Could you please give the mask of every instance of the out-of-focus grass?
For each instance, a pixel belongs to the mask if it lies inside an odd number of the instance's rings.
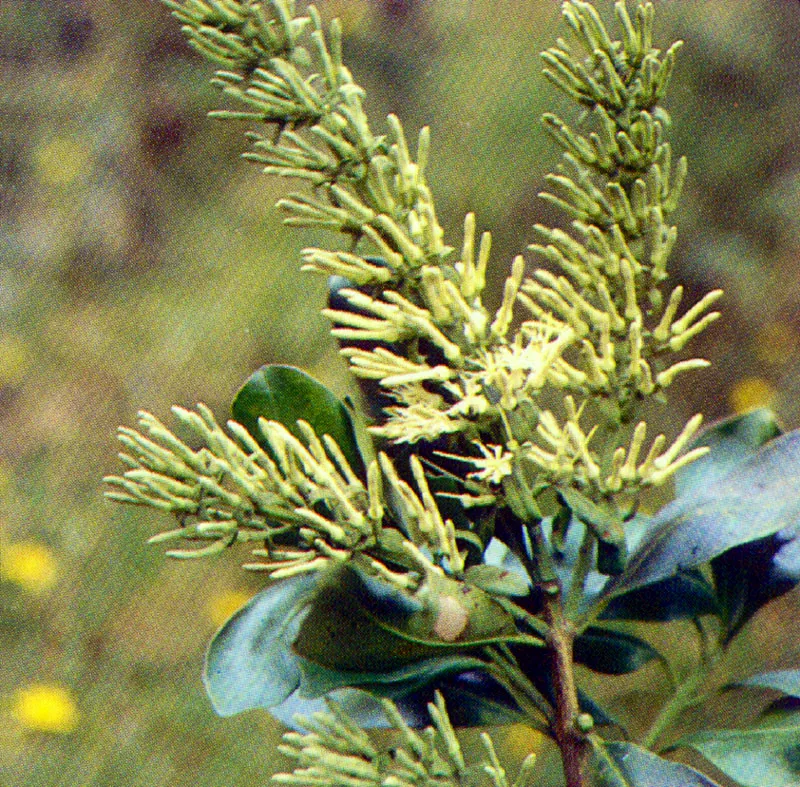
[[[299,248],[329,239],[284,230],[272,205],[287,184],[267,179],[237,160],[243,129],[212,123],[203,116],[219,99],[206,84],[210,69],[184,46],[177,25],[158,4],[141,0],[10,0],[0,5],[0,468],[0,781],[34,787],[114,785],[262,785],[281,762],[273,750],[280,730],[265,712],[218,720],[204,697],[199,677],[203,647],[227,609],[259,588],[261,580],[243,575],[233,554],[207,563],[170,563],[143,542],[156,530],[152,514],[105,504],[100,495],[100,476],[116,469],[114,429],[144,407],[167,418],[169,405],[206,401],[223,418],[232,395],[247,374],[264,362],[295,362],[343,393],[349,383],[320,316],[323,282],[296,273]],[[725,321],[708,332],[696,351],[716,364],[703,380],[677,391],[663,421],[669,430],[699,408],[713,417],[769,399],[790,427],[800,422],[796,351],[800,326],[800,47],[800,12],[792,2],[659,2],[662,43],[678,36],[687,39],[671,95],[676,151],[691,157],[675,263],[690,292],[723,285]],[[343,17],[349,63],[368,92],[375,126],[388,111],[398,111],[409,130],[428,122],[434,127],[431,177],[449,242],[457,245],[464,211],[477,210],[479,225],[495,234],[495,281],[502,279],[510,259],[532,239],[531,224],[560,220],[535,198],[556,155],[536,120],[542,110],[566,105],[539,75],[538,53],[561,29],[556,3],[501,0],[320,0],[321,13]],[[758,617],[734,661],[744,669],[766,644],[763,666],[774,667],[800,659],[795,637],[783,632],[768,612]],[[500,734],[507,757],[517,760],[540,740],[522,727]],[[612,681],[609,696],[638,697],[635,681]],[[779,602],[788,613],[797,597]]]

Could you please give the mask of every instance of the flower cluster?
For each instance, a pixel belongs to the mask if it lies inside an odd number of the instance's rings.
[[[276,774],[272,779],[276,784],[304,786],[311,784],[341,785],[345,787],[457,787],[466,783],[480,783],[476,777],[485,776],[492,787],[528,787],[536,755],[529,754],[521,765],[517,779],[511,785],[497,755],[491,739],[485,732],[481,737],[485,750],[485,756],[475,765],[467,765],[461,745],[456,736],[441,694],[436,692],[435,701],[427,706],[433,724],[418,732],[410,728],[392,700],[382,700],[383,711],[392,727],[399,732],[400,742],[388,752],[380,751],[361,728],[336,703],[328,702],[328,712],[315,713],[311,719],[302,718],[297,720],[308,732],[287,732],[278,750],[298,763],[293,772]]]
[[[363,93],[342,61],[341,28],[335,21],[326,32],[314,7],[298,17],[292,0],[169,2],[195,48],[220,66],[214,83],[241,108],[212,113],[223,119],[243,119],[275,126],[277,133],[248,135],[254,147],[245,155],[268,173],[297,179],[311,188],[280,201],[290,225],[322,227],[344,234],[352,240],[350,250],[304,249],[301,267],[337,278],[336,297],[324,311],[355,376],[378,383],[387,403],[369,431],[385,443],[386,454],[358,479],[334,441],[301,424],[302,441],[281,423],[262,423],[269,452],[241,426],[231,422],[229,438],[202,405],[196,414],[176,408],[176,417],[204,440],[206,447],[195,453],[147,413],[141,417],[147,437],[121,429],[129,472],[111,479],[115,499],[149,505],[178,514],[182,527],[156,537],[210,540],[199,554],[213,553],[236,541],[264,541],[261,566],[276,576],[315,569],[354,554],[378,554],[386,519],[406,534],[411,565],[441,561],[455,571],[462,565],[452,524],[442,518],[417,458],[397,471],[388,456],[398,455],[400,444],[436,443],[438,453],[467,465],[460,500],[465,506],[504,502],[504,484],[513,475],[532,489],[577,490],[596,504],[661,483],[703,451],[683,452],[701,422],[695,415],[671,444],[659,434],[645,452],[646,424],[637,414],[643,398],[662,395],[679,375],[708,366],[706,359],[673,357],[720,315],[711,309],[722,293],[715,289],[680,314],[683,288],[664,291],[676,229],[669,223],[686,175],[685,158],[675,163],[666,134],[670,119],[661,106],[680,41],[663,53],[652,45],[652,6],[644,3],[633,18],[621,0],[614,7],[622,38],[614,40],[591,3],[565,2],[564,15],[579,46],[560,40],[543,54],[545,76],[587,111],[578,130],[550,113],[544,125],[564,153],[559,171],[548,176],[544,199],[562,209],[572,222],[569,230],[536,226],[538,242],[529,248],[548,265],[527,275],[522,255],[513,260],[499,307],[492,313],[483,302],[492,236],[478,233],[474,215],[466,215],[460,254],[445,245],[424,171],[431,151],[429,130],[420,130],[414,159],[400,120],[390,115],[386,135],[373,134],[362,106]],[[393,487],[388,514],[382,494],[386,485]],[[173,550],[175,557],[198,551]]]
[[[393,401],[372,433],[398,443],[412,443],[456,435],[475,470],[471,476],[495,488],[512,470],[512,457],[532,462],[540,471],[539,483],[576,486],[597,498],[659,484],[702,453],[698,450],[679,456],[699,426],[700,416],[693,417],[668,449],[665,436],[657,437],[643,461],[637,463],[647,425],[636,418],[641,399],[662,394],[679,375],[709,366],[703,358],[674,359],[690,341],[720,316],[711,309],[722,293],[714,289],[678,316],[684,291],[681,285],[663,293],[669,255],[678,233],[667,221],[676,205],[686,174],[685,158],[673,165],[671,147],[664,137],[670,118],[658,104],[666,89],[680,41],[663,54],[651,44],[652,7],[644,4],[632,20],[623,1],[614,6],[623,39],[613,40],[590,2],[564,3],[564,14],[585,56],[562,40],[543,54],[546,75],[556,86],[591,111],[580,134],[555,115],[545,115],[545,126],[564,151],[560,171],[547,177],[549,190],[540,196],[564,211],[572,221],[572,232],[536,225],[539,241],[530,248],[550,266],[525,277],[523,258],[516,258],[505,284],[502,303],[492,320],[481,300],[490,245],[488,233],[483,236],[477,266],[474,260],[475,221],[467,216],[461,257],[457,262],[425,266],[404,282],[404,292],[376,279],[369,295],[357,286],[343,292],[351,309],[326,310],[356,376],[377,380]],[[586,401],[605,401],[602,420],[585,432],[578,420]],[[537,404],[541,393],[560,390],[564,416]],[[601,449],[592,445],[592,435],[600,427],[617,437]],[[521,304],[529,314],[514,332],[515,304]]]
[[[418,459],[412,458],[411,466],[418,492],[400,478],[391,460],[383,453],[369,465],[365,484],[354,472],[338,445],[327,434],[320,437],[302,420],[297,425],[302,441],[279,422],[260,419],[259,425],[267,450],[239,423],[229,420],[227,435],[204,404],[195,412],[173,407],[176,420],[204,444],[194,450],[150,413],[139,413],[140,432],[123,426],[118,437],[128,451],[119,455],[130,468],[121,476],[107,476],[109,499],[152,507],[175,514],[181,525],[150,538],[151,543],[176,541],[209,542],[205,546],[168,551],[171,557],[188,558],[212,555],[237,542],[261,542],[253,554],[265,560],[245,566],[252,569],[269,571],[273,579],[320,570],[334,561],[344,562],[359,554],[373,571],[406,586],[413,578],[389,570],[383,563],[390,562],[422,576],[440,571],[440,562],[459,574],[464,566],[452,521],[443,519]]]

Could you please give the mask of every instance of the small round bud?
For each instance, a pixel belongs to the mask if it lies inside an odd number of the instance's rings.
[[[578,715],[575,719],[575,726],[580,732],[587,733],[593,729],[594,725],[593,717],[589,713],[583,712]]]

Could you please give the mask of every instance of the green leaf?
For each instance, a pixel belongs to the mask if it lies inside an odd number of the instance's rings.
[[[469,567],[464,576],[466,582],[477,587],[490,594],[515,597],[526,596],[530,591],[530,582],[526,576],[499,566],[484,564]]]
[[[315,598],[294,642],[295,653],[310,661],[328,668],[361,672],[392,671],[414,662],[476,648],[487,644],[520,640],[513,617],[500,604],[479,588],[444,577],[433,576],[418,595],[406,593],[384,581],[367,575],[353,566],[343,566],[327,576],[325,584]]]
[[[789,590],[800,580],[800,549],[790,543],[799,535],[796,528],[737,546],[714,558],[711,564],[719,604],[718,613],[725,623],[725,640],[729,642],[760,607]],[[701,494],[706,485],[722,479],[764,445],[782,434],[775,416],[770,410],[764,409],[726,419],[710,426],[696,438],[691,447],[709,446],[712,451],[680,471],[676,478],[677,497],[688,498]]]
[[[722,420],[710,425],[695,438],[689,448],[707,446],[711,449],[709,453],[680,470],[675,476],[675,490],[677,498],[684,497],[700,492],[704,486],[719,480],[752,455],[762,446],[782,433],[774,413],[767,409],[760,409],[751,412]]]
[[[625,534],[622,519],[613,504],[598,505],[582,493],[572,488],[559,488],[559,493],[576,518],[590,527],[600,541],[618,547],[625,547]]]
[[[694,748],[723,772],[746,787],[796,787],[800,782],[800,711],[767,719],[764,724],[749,729],[704,731],[681,739],[674,745]]]
[[[628,732],[622,723],[612,713],[602,706],[591,696],[584,690],[579,687],[577,691],[578,704],[581,711],[591,715],[595,726],[615,726],[624,733],[627,738]]]
[[[531,723],[530,718],[522,712],[507,692],[490,676],[481,670],[472,669],[456,674],[437,674],[429,684],[413,689],[413,682],[392,684],[370,684],[362,689],[348,688],[334,690],[327,696],[336,701],[357,724],[364,729],[389,726],[377,698],[386,695],[393,699],[407,724],[414,728],[422,728],[431,723],[427,705],[434,700],[435,691],[439,691],[444,697],[451,721],[455,727],[482,727],[518,723]],[[296,715],[307,716],[326,709],[324,700],[320,698],[309,699],[300,696],[300,691],[296,691],[279,706],[270,709],[270,713],[286,725],[297,729]]]
[[[605,597],[614,596],[667,578],[682,570],[696,567],[735,547],[775,534],[791,522],[796,522],[800,516],[800,433],[795,431],[772,440],[722,478],[712,482],[688,497],[680,498],[667,505],[653,517],[641,546],[630,558],[625,572],[611,580],[603,591]]]
[[[623,742],[604,742],[597,739],[592,763],[598,779],[598,784],[604,787],[720,787],[718,783],[687,765],[666,760],[653,753],[634,744]]]
[[[545,518],[542,522],[542,530],[553,551],[553,565],[562,587],[572,587],[581,552],[581,547],[586,531],[586,525],[573,516],[560,538],[553,530],[555,522],[550,518]],[[579,612],[585,615],[603,597],[602,592],[609,582],[609,576],[593,568],[584,581],[584,593]],[[633,552],[639,547],[642,537],[648,526],[649,518],[638,515],[625,525],[625,546],[621,551],[623,555]]]
[[[477,658],[451,651],[433,650],[433,655],[397,668],[384,670],[377,661],[361,672],[320,666],[298,655],[292,647],[315,600],[326,591],[335,578],[310,575],[279,581],[258,594],[228,620],[214,637],[208,649],[203,679],[215,710],[222,716],[229,716],[249,709],[267,707],[287,723],[293,714],[316,708],[310,700],[332,693],[338,698],[346,697],[357,707],[359,694],[348,689],[363,689],[372,695],[403,698],[423,693],[432,698],[431,684],[439,685],[446,680],[462,694],[470,688],[472,700],[479,703],[480,717],[498,719],[501,705],[505,715],[519,713],[508,698],[503,706],[494,697],[503,691],[495,685],[490,693],[485,685],[493,680],[487,676],[476,678],[485,665]],[[377,604],[392,608],[401,603],[412,613],[422,607],[413,599],[383,598]],[[378,724],[381,716],[371,704],[367,716]],[[424,701],[417,710],[420,719],[426,718]],[[382,628],[377,628],[377,638],[386,637]],[[474,676],[457,681],[459,675]]]
[[[426,683],[411,676],[412,667],[407,681],[401,680],[396,683],[369,683],[357,689],[346,688],[333,690],[329,696],[346,709],[349,716],[363,728],[384,727],[388,725],[375,697],[388,696],[393,699],[407,724],[420,729],[430,723],[427,705],[434,700],[435,692],[440,692],[445,699],[451,721],[457,727],[474,727],[531,722],[503,687],[493,678],[481,669],[471,669],[449,673],[445,671],[430,674],[431,680]],[[297,691],[280,706],[270,709],[271,713],[289,726],[296,726],[292,719],[295,714],[306,716],[326,708],[322,699],[306,699]],[[436,661],[454,664],[457,657],[447,657]]]
[[[519,708],[503,687],[484,672],[473,670],[449,677],[435,687],[443,694],[451,722],[457,727],[482,727],[520,723],[532,724],[531,718]],[[420,712],[433,700],[433,685],[424,694],[420,693],[414,698],[416,706]],[[398,702],[401,709],[410,708],[409,698]]]
[[[689,570],[647,586],[613,598],[601,616],[601,620],[622,620],[660,622],[695,618],[702,615],[718,613],[718,607],[713,588],[698,570]]]
[[[338,444],[354,471],[362,476],[364,472],[363,460],[359,451],[353,422],[346,406],[326,387],[307,374],[291,366],[271,365],[262,367],[251,375],[236,395],[232,405],[232,418],[244,426],[264,449],[268,447],[258,426],[259,417],[279,422],[297,437],[301,437],[296,422],[301,419],[308,422],[318,436],[328,435]]]
[[[488,644],[521,639],[512,616],[487,594],[478,588],[444,577],[433,576],[417,595],[406,593],[384,581],[367,575],[352,566],[344,566],[329,575],[324,587],[317,595],[294,643],[294,649],[302,657],[328,668],[365,672],[393,670],[423,659],[476,648]]]
[[[315,593],[316,585],[315,577],[306,575],[283,580],[271,585],[251,599],[225,623],[212,639],[206,654],[203,675],[203,682],[216,712],[222,716],[230,716],[248,709],[280,705],[300,684],[302,675],[297,657],[291,652],[291,644],[300,629],[305,609]]]
[[[649,662],[660,657],[657,651],[645,641],[625,633],[597,627],[589,627],[574,641],[574,657],[575,661],[597,672],[614,675],[626,674],[637,670]]]
[[[711,560],[711,566],[722,618],[725,625],[725,642],[730,641],[762,606],[791,590],[800,582],[800,523],[794,522],[788,527],[770,536],[735,547]]]
[[[339,670],[326,667],[302,658],[298,658],[302,676],[297,695],[303,698],[313,698],[320,697],[341,688],[358,688],[377,696],[400,697],[423,688],[442,676],[473,670],[479,670],[485,668],[485,663],[479,659],[460,655],[452,655],[439,658],[434,658],[416,662],[397,669],[385,672],[372,670],[366,671]]]
[[[749,687],[771,689],[782,692],[790,697],[800,698],[800,670],[779,670],[755,675],[742,681],[738,681],[732,685],[738,687]]]
[[[388,727],[388,725],[379,700],[358,689],[343,688],[333,692],[327,697],[334,701],[362,728]],[[305,729],[298,723],[297,716],[308,718],[313,714],[327,711],[326,698],[305,699],[299,696],[299,692],[295,691],[279,705],[268,709],[269,713],[285,726],[299,731]],[[413,719],[406,716],[406,721],[413,724]]]

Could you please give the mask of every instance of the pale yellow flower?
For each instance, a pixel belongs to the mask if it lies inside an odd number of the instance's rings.
[[[470,424],[466,421],[459,419],[451,419],[446,412],[431,408],[421,405],[402,406],[386,408],[387,420],[380,427],[368,427],[371,433],[384,437],[398,443],[414,443],[420,440],[434,440],[442,435],[462,431]]]
[[[57,563],[52,551],[45,546],[35,542],[21,541],[2,547],[0,554],[0,578],[16,583],[25,590],[33,594],[40,594],[46,592],[55,584],[57,576]]]
[[[433,440],[442,435],[462,431],[469,426],[469,421],[462,418],[451,408],[447,409],[442,396],[428,391],[420,383],[400,386],[390,392],[399,405],[385,408],[386,420],[381,426],[368,427],[371,433],[387,438],[397,443],[414,443],[420,440]]]
[[[15,692],[12,708],[12,714],[22,727],[32,731],[63,734],[72,732],[78,724],[79,714],[76,704],[68,690],[61,686],[52,684],[33,684]]]
[[[477,470],[468,474],[472,478],[497,485],[501,483],[503,478],[512,475],[513,469],[513,455],[502,446],[498,445],[488,445],[475,441],[474,443],[482,453],[483,457],[464,457],[464,461],[469,461]]]

